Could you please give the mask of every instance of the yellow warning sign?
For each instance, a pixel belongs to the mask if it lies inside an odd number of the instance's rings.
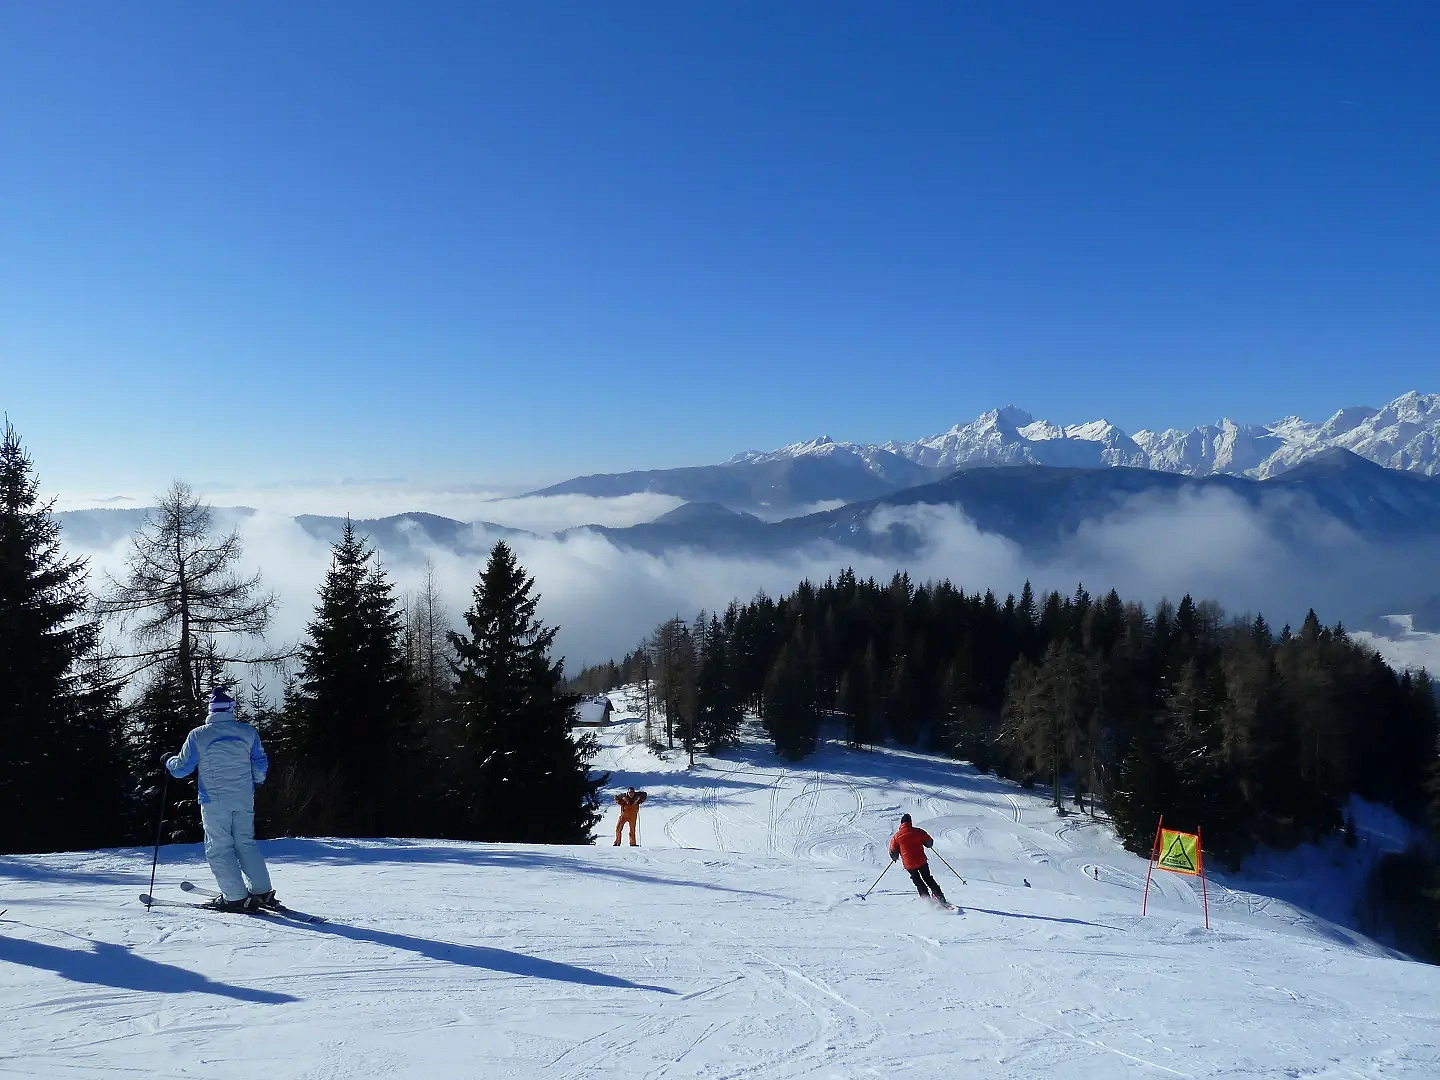
[[[1160,868],[1174,872],[1194,875],[1200,873],[1200,860],[1199,837],[1195,834],[1162,829],[1158,849],[1160,855],[1156,865]]]

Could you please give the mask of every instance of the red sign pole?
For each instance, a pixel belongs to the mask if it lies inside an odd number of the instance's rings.
[[[1161,815],[1158,823],[1154,840],[1152,844],[1152,850],[1149,862],[1147,866],[1147,875],[1142,903],[1142,917],[1146,914],[1148,907],[1148,893],[1151,877],[1159,849],[1161,832],[1163,827],[1163,815]]]
[[[1209,930],[1208,915],[1208,897],[1203,856],[1203,839],[1201,827],[1197,826],[1196,831],[1197,842],[1196,846],[1197,860],[1199,864],[1200,874],[1202,881],[1202,901],[1204,909],[1205,929]]]

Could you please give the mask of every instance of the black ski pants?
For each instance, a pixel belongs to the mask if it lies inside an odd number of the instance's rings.
[[[908,874],[915,885],[920,896],[932,895],[938,899],[944,899],[944,895],[941,889],[935,881],[927,863],[917,868],[908,870]]]

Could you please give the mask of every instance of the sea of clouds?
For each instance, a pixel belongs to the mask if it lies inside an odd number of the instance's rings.
[[[667,496],[642,495],[611,499],[577,496],[502,497],[466,490],[375,489],[372,484],[349,493],[336,489],[247,492],[248,514],[217,508],[217,528],[239,527],[244,541],[244,569],[259,570],[280,600],[269,639],[281,643],[300,639],[330,559],[330,547],[294,521],[295,513],[350,514],[358,519],[416,509],[528,531],[504,536],[537,583],[542,619],[560,628],[556,646],[570,670],[624,654],[664,618],[723,608],[731,599],[790,592],[800,580],[824,581],[846,567],[883,581],[902,568],[916,581],[948,579],[968,591],[994,589],[1001,598],[1030,579],[1037,588],[1072,592],[1079,581],[1098,596],[1114,586],[1125,599],[1152,603],[1185,595],[1217,600],[1231,613],[1264,612],[1273,624],[1297,623],[1312,605],[1327,623],[1343,618],[1352,625],[1374,614],[1402,609],[1423,581],[1440,581],[1436,544],[1385,548],[1366,541],[1314,509],[1284,501],[1253,507],[1223,491],[1132,498],[1039,555],[979,528],[957,507],[917,507],[878,513],[869,525],[878,531],[902,524],[923,538],[915,554],[904,556],[865,554],[826,541],[768,557],[678,549],[656,555],[625,549],[593,531],[556,532],[589,524],[621,526],[649,520],[678,504]],[[431,566],[455,624],[469,602],[487,550],[501,534],[477,523],[462,552],[433,543],[419,530],[402,531],[400,542],[378,552],[402,595],[417,589]],[[72,548],[89,559],[97,588],[106,574],[121,575],[129,542],[120,534]]]

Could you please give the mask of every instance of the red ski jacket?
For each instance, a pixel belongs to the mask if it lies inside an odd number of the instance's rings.
[[[905,870],[918,869],[928,864],[924,848],[933,847],[933,839],[926,831],[907,824],[902,824],[892,838],[890,845],[890,854],[894,857],[898,852]]]

